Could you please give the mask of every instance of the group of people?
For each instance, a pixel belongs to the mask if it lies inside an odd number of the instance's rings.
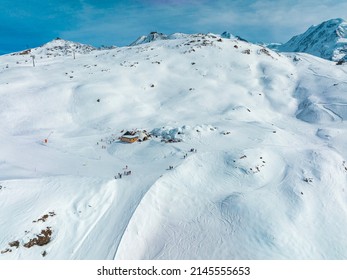
[[[119,173],[113,177],[116,179],[121,179],[123,175],[126,176],[127,176],[131,175],[131,171],[129,169],[128,171],[128,166],[126,165],[124,169],[123,167],[124,172],[123,173]],[[192,148],[188,151],[191,152],[192,152],[196,153],[198,149]],[[171,165],[170,165],[168,169],[171,170],[175,167]],[[187,152],[184,156],[185,159],[188,155]]]
[[[197,151],[197,149],[193,148],[192,148],[188,151],[190,152],[194,153],[192,152],[196,153]],[[184,160],[188,155],[187,152],[184,156]]]
[[[124,175],[126,176],[131,175],[131,170],[128,170],[128,166],[126,165],[124,169],[123,167],[124,171],[123,173],[119,173],[113,177],[116,179],[122,179],[123,174]]]

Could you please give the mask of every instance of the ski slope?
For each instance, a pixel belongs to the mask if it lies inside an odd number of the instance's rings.
[[[52,52],[48,56],[44,46],[35,50],[35,68],[30,54],[0,55],[0,252],[0,259],[344,259],[347,255],[347,239],[344,233],[347,229],[347,149],[345,144],[347,108],[347,67],[306,54],[281,54],[251,43],[210,34],[193,34],[108,50],[86,50],[73,56],[62,41],[49,43]],[[131,144],[120,142],[119,138],[126,130],[143,129],[154,134],[150,140]],[[47,244],[24,247],[47,227],[52,230],[51,238]],[[131,175],[115,179],[116,174],[129,170]],[[18,240],[18,248],[9,244]],[[54,49],[54,44],[65,47]]]

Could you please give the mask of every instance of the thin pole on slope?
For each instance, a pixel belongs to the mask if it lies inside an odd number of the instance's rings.
[[[47,140],[50,136],[54,131],[51,131],[47,137]]]
[[[33,67],[35,67],[35,55],[31,55],[31,56],[33,63]]]

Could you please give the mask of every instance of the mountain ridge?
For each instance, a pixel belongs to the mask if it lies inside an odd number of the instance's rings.
[[[314,25],[307,29],[304,33],[294,36],[287,42],[278,47],[277,49],[282,52],[305,52],[326,59],[334,61],[347,61],[347,22],[340,18],[325,21],[317,25]]]
[[[63,39],[58,37],[40,46],[33,48],[31,48],[16,52],[9,54],[12,55],[28,55],[26,54],[41,56],[71,56],[75,54],[88,54],[94,51],[99,50],[112,49],[117,47],[111,45],[110,47],[106,46],[98,47],[98,48],[91,45],[85,44]]]
[[[276,43],[266,44],[259,44],[279,52],[302,52],[306,53],[337,62],[343,62],[347,61],[347,22],[340,17],[335,19],[331,19],[310,27],[304,33],[293,36],[289,41],[283,44]],[[11,55],[26,54],[51,55],[55,56],[72,55],[73,53],[86,54],[96,50],[109,49],[115,48],[114,46],[98,48],[88,45],[57,38],[39,47],[25,50],[14,53]],[[169,35],[159,32],[153,31],[147,35],[143,35],[139,37],[128,46],[133,46],[158,41],[191,38],[193,39],[199,36],[209,35],[216,36],[222,39],[235,39],[248,41],[239,36],[235,36],[226,31],[221,34],[205,33],[188,34],[182,33],[174,33]]]

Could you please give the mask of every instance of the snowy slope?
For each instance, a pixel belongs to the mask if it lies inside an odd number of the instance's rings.
[[[307,53],[326,59],[336,61],[342,60],[347,61],[347,22],[340,18],[326,21],[318,25],[312,26],[304,33],[293,37],[286,43],[278,47],[278,50],[285,52],[302,52]]]
[[[227,39],[211,34],[194,34],[116,49],[91,51],[77,56],[45,56],[36,58],[36,67],[32,67],[29,55],[5,55],[0,57],[0,186],[0,259],[134,259],[346,259],[347,239],[344,233],[347,229],[347,173],[346,122],[346,65],[337,66],[332,62],[304,54],[285,56],[259,46],[235,39]],[[123,143],[118,140],[125,130],[144,129],[154,135],[150,140],[131,144]],[[44,239],[45,233],[51,240],[42,246],[24,247],[38,235]],[[115,178],[119,174],[129,170],[132,175]]]

